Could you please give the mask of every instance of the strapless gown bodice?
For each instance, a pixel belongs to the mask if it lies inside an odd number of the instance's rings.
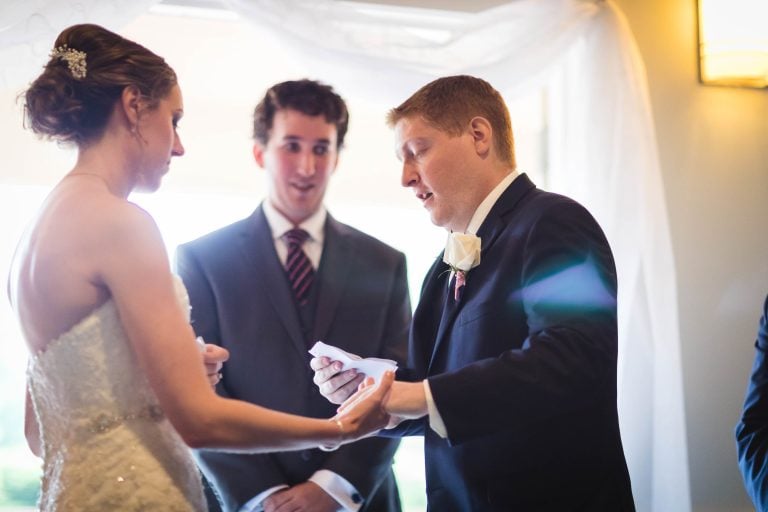
[[[113,300],[108,300],[64,334],[49,344],[45,351],[31,358],[28,370],[29,387],[41,434],[44,465],[39,509],[46,511],[185,511],[205,509],[200,476],[188,448],[163,414],[156,397],[131,348]],[[179,290],[181,300],[186,301],[186,292]]]

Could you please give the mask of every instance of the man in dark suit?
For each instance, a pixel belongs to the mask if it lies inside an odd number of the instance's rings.
[[[251,216],[177,248],[177,267],[190,295],[194,331],[208,342],[220,344],[231,352],[217,391],[225,395],[282,411],[314,417],[333,417],[336,408],[317,393],[308,364],[308,349],[318,339],[362,355],[405,361],[410,312],[404,255],[370,236],[335,220],[326,210],[322,201],[347,129],[348,114],[345,103],[330,87],[310,80],[283,82],[270,88],[254,111],[254,159],[268,174],[268,197]],[[254,455],[199,451],[199,461],[204,473],[218,490],[225,511],[275,510],[282,506],[304,511],[400,511],[400,504],[391,464],[398,441],[374,437],[330,452],[315,450]]]
[[[526,175],[515,171],[511,124],[503,99],[487,82],[470,76],[438,78],[389,113],[389,124],[394,127],[398,155],[403,163],[402,185],[413,189],[435,224],[450,231],[448,246],[426,276],[410,332],[409,372],[400,371],[393,387],[386,409],[405,420],[392,431],[394,435],[424,435],[429,511],[439,512],[482,511],[508,512],[591,511],[618,512],[635,510],[620,437],[616,404],[617,325],[616,308],[617,279],[611,250],[600,227],[586,210],[570,198],[538,190]],[[337,362],[317,357],[311,361],[322,393],[336,404],[346,398],[357,380],[336,372]]]
[[[765,358],[768,350],[768,296],[764,303],[755,346],[755,357],[741,417],[736,429],[736,436],[738,461],[745,487],[758,512],[768,511],[768,363]]]

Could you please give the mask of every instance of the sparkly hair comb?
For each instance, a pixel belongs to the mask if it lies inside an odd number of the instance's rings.
[[[81,80],[86,77],[86,54],[87,53],[70,48],[66,45],[62,45],[52,50],[50,54],[51,59],[56,58],[63,60],[67,63],[69,69],[74,78]]]

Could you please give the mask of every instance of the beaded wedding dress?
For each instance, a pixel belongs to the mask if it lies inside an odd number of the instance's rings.
[[[39,509],[45,511],[197,511],[205,508],[200,476],[188,448],[163,414],[129,344],[113,301],[110,299],[48,345],[45,351],[32,358],[28,370],[30,392],[40,428],[44,463]],[[178,292],[188,311],[188,299],[182,285]]]

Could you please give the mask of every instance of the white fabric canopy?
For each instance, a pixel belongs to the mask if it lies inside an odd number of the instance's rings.
[[[47,60],[53,42],[62,29],[77,23],[96,23],[117,32],[126,23],[144,12],[159,0],[1,0],[0,5],[0,87],[22,87],[36,77]]]
[[[496,8],[472,14],[403,7],[390,7],[335,0],[226,0],[226,4],[260,30],[272,32],[275,44],[292,47],[310,67],[305,74],[338,85],[340,90],[390,106],[400,103],[420,86],[441,75],[469,73],[486,79],[509,98],[544,85],[547,89],[547,188],[571,196],[586,205],[604,228],[616,256],[619,276],[620,355],[619,360],[619,407],[622,431],[638,510],[686,512],[691,510],[678,323],[676,281],[666,208],[643,64],[623,16],[610,0],[515,0]],[[75,22],[94,21],[115,30],[153,4],[154,0],[6,0],[0,4],[0,86],[21,86],[36,75],[46,58],[53,39],[62,28]]]

